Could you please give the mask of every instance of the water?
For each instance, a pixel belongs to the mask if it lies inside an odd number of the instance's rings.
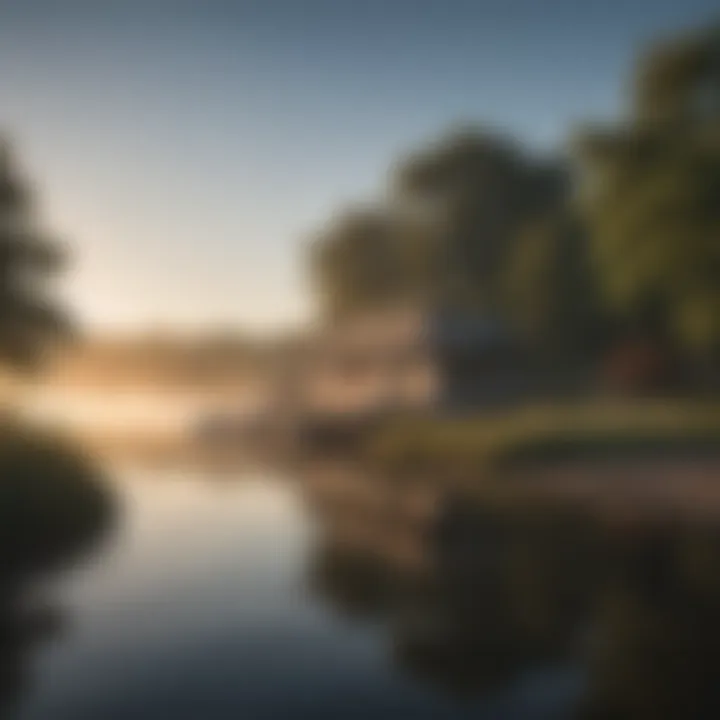
[[[264,473],[123,467],[111,474],[121,510],[116,530],[88,560],[52,580],[45,593],[52,622],[29,641],[0,644],[0,705],[11,720],[191,720],[314,718],[449,718],[676,717],[713,717],[717,708],[714,672],[720,658],[720,582],[716,581],[718,534],[695,531],[666,538],[651,533],[599,539],[584,531],[588,523],[547,516],[533,520],[460,512],[435,540],[422,528],[406,532],[399,517],[363,519],[357,509],[312,502],[299,479]],[[371,524],[374,550],[365,553],[354,530]]]
[[[23,720],[182,718],[411,717],[475,717],[479,707],[502,703],[502,697],[460,703],[411,680],[393,665],[386,630],[380,623],[353,622],[317,596],[307,581],[318,546],[317,531],[295,486],[284,479],[249,474],[235,478],[199,472],[124,470],[116,472],[115,487],[121,502],[122,520],[116,533],[90,562],[59,579],[51,592],[61,611],[60,630],[28,656],[27,683],[14,717]]]

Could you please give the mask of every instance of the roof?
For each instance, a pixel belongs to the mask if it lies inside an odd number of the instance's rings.
[[[397,309],[357,316],[330,327],[321,328],[310,344],[311,354],[338,354],[373,351],[393,351],[425,347],[453,348],[507,345],[512,340],[503,325],[485,315],[474,312],[444,311],[427,311],[412,309]]]

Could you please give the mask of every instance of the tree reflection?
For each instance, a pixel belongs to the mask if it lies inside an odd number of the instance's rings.
[[[54,439],[17,429],[7,429],[0,440],[0,716],[4,716],[20,700],[27,683],[28,663],[37,645],[53,637],[63,627],[64,615],[47,598],[38,596],[37,588],[40,582],[78,560],[96,546],[113,525],[115,514],[113,498],[91,462],[72,448]]]
[[[385,528],[373,521],[372,543],[359,533],[353,542],[337,532],[344,514],[359,516],[350,506],[324,505],[326,532],[312,568],[314,590],[349,617],[384,621],[390,634],[396,664],[426,684],[458,695],[480,695],[493,689],[510,688],[528,672],[556,665],[583,668],[586,681],[571,700],[579,716],[591,718],[703,718],[720,716],[720,690],[715,673],[720,661],[720,528],[666,522],[650,525],[639,522],[620,525],[547,509],[493,511],[464,507],[446,514],[442,522],[421,532],[427,560],[422,566],[402,566],[391,551],[403,518],[388,518]]]
[[[714,528],[691,527],[657,531],[625,547],[616,555],[612,575],[606,579],[593,616],[595,631],[589,647],[590,687],[586,705],[588,718],[716,718],[720,713],[720,687],[717,682],[717,669],[720,665],[720,580],[717,569],[720,558],[720,532]]]

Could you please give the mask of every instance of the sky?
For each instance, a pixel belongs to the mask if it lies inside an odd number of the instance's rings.
[[[167,0],[0,0],[0,128],[14,143],[19,164],[36,185],[44,222],[72,247],[72,265],[62,284],[62,293],[85,326],[115,331],[206,327],[281,328],[307,319],[313,310],[303,268],[303,253],[313,233],[344,206],[380,195],[392,161],[443,134],[449,128],[474,122],[509,133],[541,152],[561,149],[570,129],[587,120],[613,120],[623,111],[630,68],[642,44],[658,36],[701,25],[719,16],[715,0]]]

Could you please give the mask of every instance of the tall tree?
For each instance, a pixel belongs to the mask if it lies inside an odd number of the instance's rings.
[[[405,302],[427,306],[457,306],[481,310],[492,315],[503,313],[502,276],[521,226],[563,196],[568,179],[560,164],[541,162],[528,157],[509,141],[477,131],[449,135],[436,145],[409,156],[397,166],[386,202],[373,210],[348,212],[328,227],[313,246],[312,267],[322,306],[337,316],[365,308]]]
[[[432,227],[437,256],[436,280],[439,294],[448,303],[474,306],[490,313],[501,312],[504,267],[512,253],[518,233],[529,219],[547,211],[548,205],[556,204],[564,194],[567,180],[563,166],[553,162],[542,162],[530,157],[508,139],[477,130],[451,134],[429,149],[414,154],[400,165],[395,180],[396,197],[413,199],[431,206],[439,220]]]
[[[720,345],[720,30],[716,29],[655,46],[641,62],[635,92],[634,111],[622,128],[588,134],[579,142],[586,173],[585,207],[592,234],[592,249],[602,289],[611,308],[630,325],[654,337],[693,352],[710,353]]]
[[[64,256],[60,246],[43,232],[38,222],[34,195],[30,187],[19,174],[9,145],[4,141],[0,146],[0,362],[16,367],[27,368],[35,365],[41,358],[49,343],[58,338],[69,329],[67,318],[52,298],[52,280],[63,264]]]
[[[362,310],[387,304],[398,297],[403,274],[399,261],[393,221],[385,210],[379,208],[348,211],[334,220],[315,240],[312,247],[311,268],[314,283],[319,295],[321,308],[326,317],[336,318],[349,315]]]
[[[547,215],[531,221],[520,231],[506,269],[504,281],[504,315],[517,333],[538,350],[559,355],[593,357],[608,341],[611,328],[601,303],[594,271],[590,260],[587,233],[581,220],[571,208],[560,206],[549,210]]]

